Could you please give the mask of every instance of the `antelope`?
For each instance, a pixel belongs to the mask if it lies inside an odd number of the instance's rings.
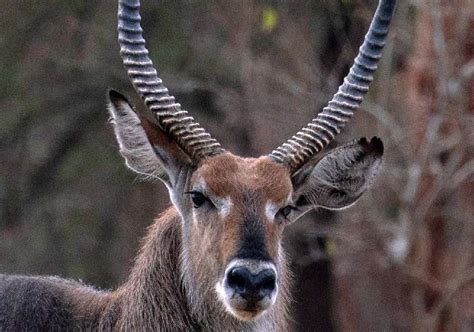
[[[383,145],[379,138],[360,138],[326,153],[322,158],[316,157],[340,132],[361,104],[371,82],[385,43],[396,0],[380,0],[368,32],[353,65],[334,97],[320,113],[292,137],[269,154],[256,158],[244,158],[228,152],[178,104],[163,83],[149,57],[142,34],[139,0],[118,0],[118,37],[124,66],[135,89],[146,105],[148,116],[138,114],[124,96],[112,89],[109,93],[109,110],[120,151],[130,169],[147,177],[161,180],[168,189],[172,204],[151,226],[127,281],[115,291],[99,290],[78,282],[54,277],[0,276],[0,331],[78,330],[177,331],[204,330],[227,331],[288,331],[290,292],[290,275],[281,241],[285,227],[313,208],[342,209],[354,204],[374,181],[382,161]]]

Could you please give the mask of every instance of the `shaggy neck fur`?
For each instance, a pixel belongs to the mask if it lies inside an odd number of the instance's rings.
[[[117,303],[120,308],[119,318],[115,326],[125,330],[184,330],[249,331],[287,330],[286,317],[287,290],[286,265],[281,269],[282,273],[279,298],[272,309],[254,322],[243,322],[231,316],[218,301],[213,289],[203,286],[205,275],[198,273],[188,261],[189,254],[183,251],[181,244],[183,240],[182,223],[174,207],[165,212],[150,228],[129,279],[122,288],[117,291]]]

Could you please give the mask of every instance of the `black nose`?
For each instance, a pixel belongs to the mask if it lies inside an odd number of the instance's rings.
[[[256,274],[251,273],[247,268],[238,266],[231,269],[228,273],[226,279],[227,286],[233,290],[236,293],[240,295],[246,300],[254,303],[260,301],[266,296],[270,296],[275,289],[276,285],[276,275],[274,269],[265,269]]]

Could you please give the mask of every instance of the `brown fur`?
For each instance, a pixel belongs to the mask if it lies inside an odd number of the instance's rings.
[[[222,198],[229,197],[236,206],[225,220],[218,220],[217,225],[221,228],[214,231],[218,234],[221,248],[220,252],[222,256],[217,259],[221,266],[227,264],[236,250],[240,231],[243,226],[242,216],[249,210],[249,203],[253,205],[254,213],[263,224],[265,231],[265,241],[273,261],[278,262],[278,245],[284,225],[280,223],[275,223],[268,221],[264,211],[265,203],[269,201],[285,206],[292,191],[292,187],[287,168],[281,164],[278,164],[266,157],[256,159],[250,158],[242,158],[228,153],[211,158],[194,173],[193,182],[200,178],[205,179],[210,191],[215,195]],[[279,182],[274,179],[281,179]]]
[[[292,190],[292,186],[289,175],[288,169],[282,164],[272,161],[269,157],[265,156],[258,158],[245,158],[234,155],[230,153],[225,153],[209,159],[204,162],[194,174],[193,180],[200,176],[206,179],[211,190],[217,195],[224,198],[230,194],[237,194],[244,187],[260,193],[266,198],[275,202],[285,202]],[[280,179],[280,181],[275,181],[275,179]]]

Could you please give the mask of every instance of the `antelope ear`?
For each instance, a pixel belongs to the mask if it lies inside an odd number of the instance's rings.
[[[156,178],[161,180],[167,184],[172,186],[182,167],[188,167],[191,163],[189,158],[170,137],[151,121],[137,114],[131,105],[124,96],[113,90],[109,90],[109,111],[111,115],[115,134],[120,148],[120,152],[125,159],[127,166],[134,171],[148,178]]]
[[[350,206],[355,203],[370,186],[374,181],[379,169],[382,160],[383,150],[383,143],[379,138],[375,137],[369,141],[365,138],[361,138],[333,150],[326,155],[316,164],[305,164],[298,172],[293,175],[292,179],[294,187],[294,195],[293,200],[300,211],[306,211],[315,207],[323,207],[329,209],[342,209]]]

